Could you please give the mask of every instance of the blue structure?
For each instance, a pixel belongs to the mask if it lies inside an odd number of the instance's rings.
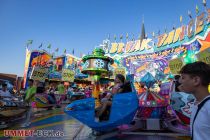
[[[118,94],[114,95],[112,103],[110,116],[108,121],[96,122],[95,119],[95,99],[93,98],[89,98],[75,101],[67,106],[64,111],[69,115],[70,115],[84,124],[88,126],[94,130],[101,132],[110,131],[118,126],[122,125],[123,124],[129,124],[133,119],[136,112],[138,108],[138,99],[136,93],[137,92],[132,92],[128,93]]]

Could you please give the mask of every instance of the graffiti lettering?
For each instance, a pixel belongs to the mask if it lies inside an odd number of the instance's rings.
[[[44,71],[44,73],[40,71],[34,71],[33,74],[34,77],[44,77],[46,73]]]

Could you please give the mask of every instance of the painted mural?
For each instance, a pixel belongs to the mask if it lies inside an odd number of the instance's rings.
[[[103,47],[106,52],[106,55],[111,56],[115,61],[114,68],[121,67],[125,67],[127,74],[134,74],[135,81],[140,81],[140,78],[149,72],[158,79],[162,79],[169,74],[177,74],[181,66],[177,65],[180,60],[182,63],[182,65],[200,60],[208,63],[209,57],[210,39],[210,8],[204,14],[204,12],[199,15],[194,19],[191,18],[188,25],[183,25],[173,30],[168,33],[164,33],[153,38],[154,39],[147,38],[140,40],[128,41],[125,43],[121,42],[119,43],[115,42],[111,43],[111,42],[107,40],[103,42]],[[173,60],[175,61],[169,65],[169,62]],[[202,54],[199,53],[202,52]]]
[[[61,81],[70,79],[71,82],[73,80],[72,76],[63,78],[62,75],[64,72],[65,70],[65,75],[74,75],[75,73],[79,73],[81,72],[80,59],[74,56],[68,54],[56,57],[53,57],[52,55],[45,51],[36,50],[32,51],[26,49],[26,58],[25,62],[24,79],[24,87],[27,87],[27,80],[34,77],[33,74],[34,69],[36,66],[36,69],[40,67],[40,69],[47,69],[47,75],[46,79],[51,80],[57,81]],[[44,81],[42,80],[44,79],[40,80],[38,81]],[[36,77],[35,80],[37,79]]]

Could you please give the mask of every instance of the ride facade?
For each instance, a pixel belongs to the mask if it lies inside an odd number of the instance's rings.
[[[36,50],[30,51],[27,47],[26,49],[26,58],[25,62],[24,79],[24,87],[27,88],[27,79],[31,79],[35,80],[38,84],[37,83],[37,88],[41,88],[42,90],[35,95],[35,100],[33,104],[33,107],[40,108],[51,108],[52,106],[59,105],[63,102],[65,102],[65,101],[68,96],[66,94],[62,93],[55,92],[56,87],[60,84],[58,83],[63,83],[67,82],[68,84],[69,85],[64,88],[68,89],[66,88],[70,85],[69,83],[75,82],[74,81],[74,75],[80,72],[79,68],[78,63],[80,59],[74,56],[69,54],[65,54],[61,56],[55,57],[51,54],[44,50]],[[54,89],[53,94],[52,92],[48,92],[45,87],[50,87]],[[39,82],[43,86],[39,87]]]
[[[185,135],[189,135],[189,120],[191,112],[190,108],[194,101],[194,97],[190,97],[184,93],[176,92],[173,90],[173,76],[176,75],[184,64],[196,61],[203,61],[210,64],[210,21],[209,17],[210,13],[210,9],[209,9],[197,16],[195,20],[191,18],[189,24],[186,26],[182,24],[181,27],[175,28],[168,33],[160,34],[156,36],[153,34],[153,39],[147,38],[145,37],[145,33],[142,33],[140,40],[128,41],[125,43],[122,42],[122,37],[120,43],[115,42],[111,43],[108,39],[104,40],[102,45],[105,52],[105,55],[110,57],[114,60],[114,64],[110,65],[110,69],[112,69],[114,74],[118,68],[122,70],[117,72],[121,74],[133,75],[134,77],[133,82],[143,82],[147,84],[147,90],[137,98],[136,92],[128,93],[124,95],[115,95],[112,108],[111,109],[111,118],[106,122],[94,122],[94,106],[95,99],[92,98],[83,100],[76,101],[66,107],[64,112],[74,117],[94,130],[101,131],[108,131],[124,123],[129,123],[132,119],[137,121],[135,127],[141,130],[170,130]],[[153,92],[150,88],[154,83],[162,81],[159,92]],[[153,80],[146,78],[146,80],[141,78],[149,74],[154,78]],[[124,100],[124,96],[126,100],[122,105],[120,99]],[[158,127],[151,127],[155,123]],[[143,24],[142,31],[145,31]],[[142,120],[146,120],[143,125]],[[90,63],[86,63],[88,67]],[[124,111],[124,115],[120,114]],[[88,56],[84,58],[87,60]],[[135,117],[132,115],[136,113]],[[113,114],[116,116],[112,118]],[[102,63],[99,60],[98,63]],[[94,74],[98,72],[93,72]]]
[[[117,126],[121,125],[125,123],[129,123],[132,121],[137,109],[138,105],[138,101],[137,96],[135,91],[134,91],[130,93],[126,93],[117,95],[114,95],[112,103],[111,110],[108,121],[105,121],[101,122],[95,121],[95,108],[100,104],[99,97],[99,87],[100,85],[99,80],[102,73],[108,74],[109,69],[109,65],[112,64],[113,60],[111,58],[104,56],[104,51],[101,49],[96,49],[93,51],[93,55],[82,57],[85,62],[85,66],[82,72],[85,73],[92,75],[95,79],[94,78],[95,86],[93,92],[93,98],[84,99],[76,101],[69,105],[65,108],[65,112],[70,115],[77,119],[91,128],[96,131],[100,131],[101,132],[106,131],[110,131],[117,127]],[[123,106],[123,110],[121,109]]]

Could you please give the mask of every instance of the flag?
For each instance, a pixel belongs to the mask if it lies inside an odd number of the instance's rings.
[[[132,36],[132,41],[136,40],[135,39],[134,33]]]
[[[172,29],[175,30],[176,29],[175,26],[175,24]]]
[[[110,34],[108,34],[108,40],[110,40]]]
[[[182,24],[182,14],[180,17],[180,21]]]
[[[164,32],[165,30],[165,34],[167,32],[167,28],[165,26]]]
[[[56,48],[55,52],[58,52],[59,50],[59,48]]]
[[[72,53],[74,56],[74,50],[73,48]]]
[[[192,18],[191,11],[188,10],[188,15],[191,19]]]
[[[41,49],[45,52],[48,52],[44,49]]]
[[[161,33],[160,29],[159,31],[158,29],[158,35],[162,34]]]
[[[116,37],[117,38],[115,34],[114,36],[114,40],[116,41]]]
[[[206,0],[203,0],[203,4],[205,8],[206,6]]]
[[[200,13],[199,12],[199,9],[197,5],[196,6],[196,14]]]
[[[121,41],[123,39],[123,35],[121,33],[120,38]]]
[[[126,39],[128,39],[129,35],[128,37],[128,32],[126,35]]]
[[[32,44],[33,42],[33,40],[28,40],[27,45],[27,46]]]
[[[155,32],[153,30],[152,35],[154,38],[155,36]]]
[[[39,47],[37,48],[41,48],[42,46],[42,42]]]
[[[64,53],[66,53],[66,49],[64,49]]]
[[[51,48],[51,44],[50,43],[47,47],[49,50]]]

